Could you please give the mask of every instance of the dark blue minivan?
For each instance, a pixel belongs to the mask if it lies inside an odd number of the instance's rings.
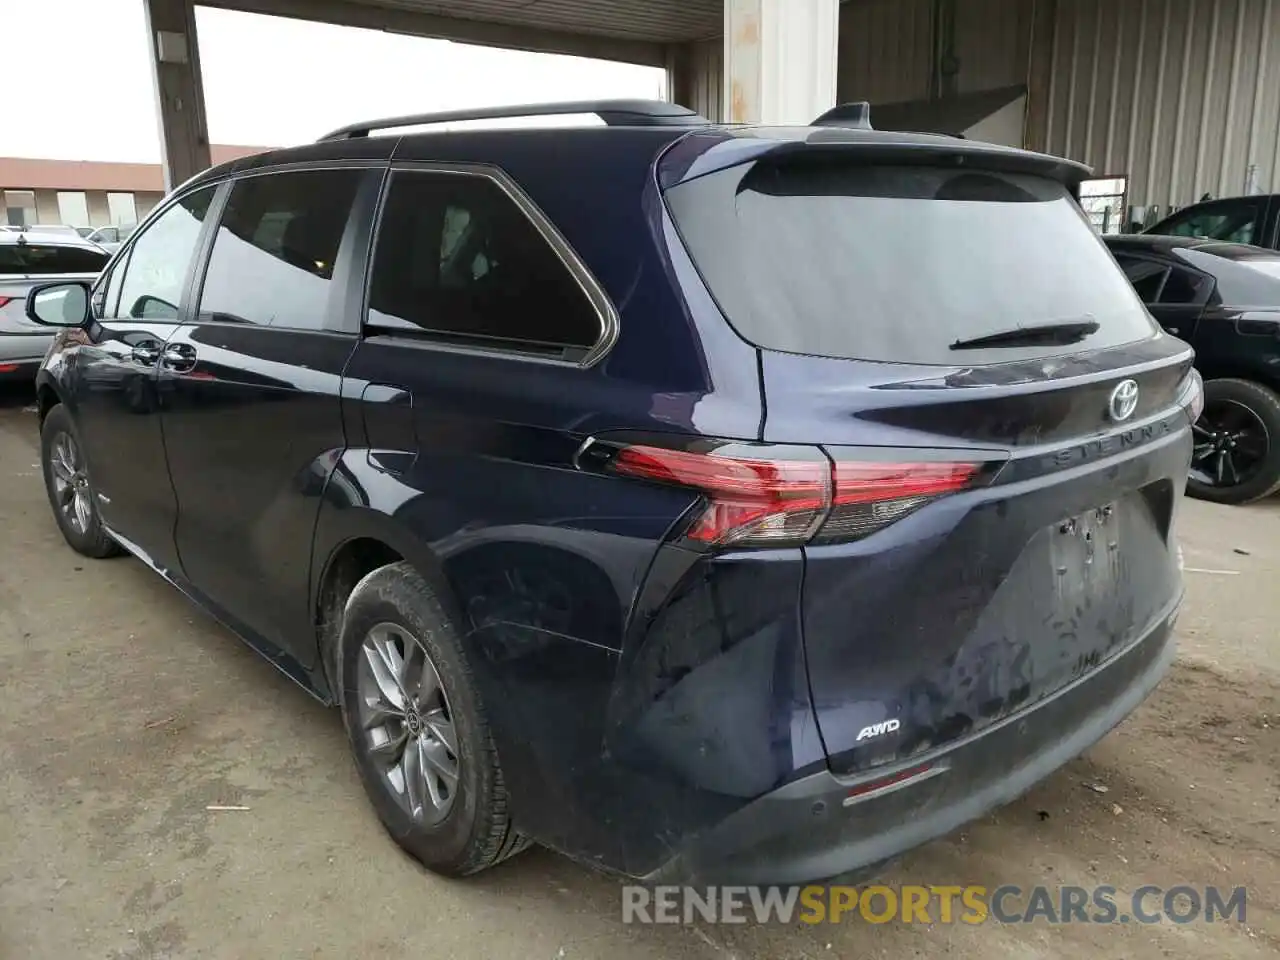
[[[790,128],[717,127],[672,104],[627,101],[398,118],[348,127],[315,144],[236,160],[185,183],[129,239],[94,285],[46,284],[27,298],[30,319],[61,329],[37,376],[44,471],[54,515],[70,546],[89,556],[133,553],[317,697],[339,706],[368,796],[394,839],[431,869],[456,876],[480,871],[536,840],[591,865],[652,881],[797,882],[841,876],[878,864],[1009,800],[1094,742],[1138,705],[1167,668],[1182,590],[1174,532],[1202,393],[1189,348],[1156,326],[1077,206],[1075,189],[1088,170],[1066,160],[954,138],[873,131],[861,123]],[[595,113],[596,126],[408,131],[409,125],[521,115]]]

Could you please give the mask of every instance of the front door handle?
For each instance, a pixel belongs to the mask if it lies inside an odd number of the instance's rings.
[[[160,356],[160,364],[165,369],[176,372],[188,372],[196,366],[197,356],[195,348],[188,344],[183,343],[167,344]]]
[[[154,366],[161,354],[161,344],[158,340],[151,339],[141,341],[133,345],[131,352],[131,357],[134,362],[144,366]]]

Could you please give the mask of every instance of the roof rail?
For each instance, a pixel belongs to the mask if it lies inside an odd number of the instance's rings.
[[[585,114],[595,114],[608,126],[686,126],[705,125],[710,122],[689,108],[664,101],[637,99],[616,99],[612,100],[578,101],[468,109],[392,117],[348,125],[321,137],[320,141],[367,137],[371,131],[400,127],[475,120]]]

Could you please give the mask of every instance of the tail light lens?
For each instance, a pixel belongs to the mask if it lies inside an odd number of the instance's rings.
[[[831,500],[831,480],[829,462],[820,453],[811,460],[756,459],[644,446],[621,448],[611,465],[614,473],[688,487],[708,495],[708,504],[686,533],[691,540],[708,545],[755,543],[765,545],[809,540],[824,518]]]
[[[0,309],[2,309],[15,299],[14,297],[0,296]]]
[[[1203,413],[1204,403],[1203,381],[1199,372],[1193,368],[1183,382],[1180,389],[1178,399],[1179,405],[1186,409],[1191,423],[1195,423]]]
[[[817,447],[754,447],[732,444],[708,451],[678,450],[648,445],[600,446],[579,463],[596,459],[607,472],[689,488],[704,494],[707,501],[684,534],[689,541],[706,546],[775,546],[857,540],[889,525],[940,497],[979,485],[991,477],[982,462],[912,462],[832,461]]]
[[[835,494],[830,512],[817,537],[824,543],[859,539],[906,516],[935,499],[976,485],[983,472],[983,464],[940,462],[872,463],[838,461],[834,464]]]

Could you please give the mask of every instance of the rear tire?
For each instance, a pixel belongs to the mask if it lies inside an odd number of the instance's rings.
[[[58,403],[47,414],[41,427],[41,458],[46,490],[55,519],[66,542],[81,555],[97,559],[107,558],[122,553],[121,548],[104,529],[98,513],[97,496],[90,478],[81,442],[73,420],[64,405]]]
[[[382,823],[397,844],[434,872],[459,878],[489,868],[529,846],[511,823],[502,773],[482,703],[455,625],[432,587],[410,564],[399,562],[379,568],[360,580],[347,603],[338,644],[338,669],[343,720],[362,783]]]
[[[1256,382],[1233,378],[1208,380],[1204,385],[1205,410],[1195,427],[1195,448],[1187,490],[1189,496],[1208,501],[1234,505],[1245,504],[1268,496],[1280,488],[1280,399],[1274,391]],[[1239,476],[1239,482],[1232,482],[1233,476]]]

